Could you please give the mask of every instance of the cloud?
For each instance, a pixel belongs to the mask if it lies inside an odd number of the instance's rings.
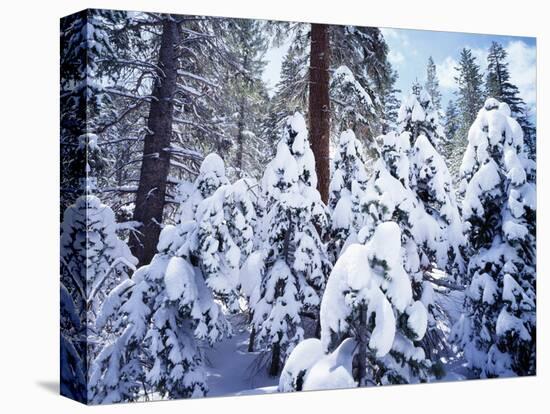
[[[404,62],[405,58],[403,54],[401,52],[393,50],[388,51],[388,59],[392,65],[399,65]]]
[[[530,46],[520,40],[511,40],[505,47],[508,55],[507,58],[512,83],[516,85],[520,91],[520,95],[524,100],[534,111],[536,102],[536,46]],[[444,60],[436,64],[437,72],[441,88],[452,91],[456,89],[455,77],[457,73],[455,69],[457,65],[457,60],[452,56],[447,56]],[[483,74],[484,78],[487,68],[487,60],[488,50],[483,48],[473,48],[465,46],[471,50]]]
[[[440,63],[436,64],[436,69],[440,85],[441,88],[445,89],[456,90],[456,83],[455,78],[457,75],[456,67],[458,62],[452,57],[448,56]]]
[[[518,40],[516,41],[510,41],[506,47],[508,58],[511,81],[519,88],[521,96],[530,107],[536,104],[536,53],[536,46],[529,46],[523,41]]]
[[[381,28],[380,30],[384,38],[390,42],[400,43],[403,46],[409,46],[409,40],[407,35],[406,35],[405,31],[401,30],[397,30],[392,28]]]

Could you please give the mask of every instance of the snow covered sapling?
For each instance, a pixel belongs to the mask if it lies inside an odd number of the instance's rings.
[[[270,375],[278,375],[281,363],[296,344],[302,340],[304,333],[302,318],[303,313],[307,312],[315,317],[321,294],[330,265],[325,248],[317,229],[326,226],[325,208],[316,189],[316,180],[314,160],[308,143],[304,119],[299,113],[287,120],[286,133],[278,144],[276,157],[268,164],[263,179],[263,189],[266,199],[267,210],[261,222],[263,239],[260,249],[263,264],[262,269],[256,268],[262,276],[258,294],[259,298],[256,303],[252,303],[253,313],[253,327],[257,333],[256,342],[272,352]]]
[[[172,398],[202,396],[208,392],[198,340],[212,344],[232,331],[224,316],[219,301],[230,308],[236,307],[239,267],[252,249],[252,223],[254,219],[254,208],[242,186],[225,184],[223,161],[215,154],[205,158],[193,193],[198,204],[191,210],[182,209],[183,215],[192,213],[191,220],[181,221],[175,226],[166,226],[161,233],[156,254],[151,263],[138,269],[131,280],[122,283],[114,290],[103,306],[98,325],[102,330],[109,325],[116,334],[114,340],[104,348],[94,362],[90,383],[96,402],[134,401],[143,392],[146,396],[151,392]],[[199,200],[204,194],[206,199]]]
[[[123,280],[129,277],[131,271],[135,269],[137,261],[132,255],[126,243],[116,235],[117,225],[114,212],[107,206],[101,203],[98,197],[93,195],[80,196],[74,204],[66,209],[61,227],[61,247],[62,281],[69,292],[76,302],[84,301],[85,306],[81,309],[86,309],[86,321],[89,332],[95,333],[94,325],[97,314],[104,299],[113,288]]]
[[[297,180],[298,191],[311,207],[313,223],[322,238],[328,230],[329,223],[326,208],[317,189],[317,178],[314,154],[310,147],[305,119],[301,113],[297,112],[293,115],[288,117],[285,123],[283,130],[281,141],[285,143],[289,150],[297,165],[298,182]]]
[[[255,212],[253,204],[242,186],[224,185],[216,190],[214,194],[199,204],[197,211],[196,218],[198,225],[195,253],[199,261],[199,265],[207,284],[219,299],[232,310],[238,310],[238,301],[239,269],[253,249],[253,224],[255,220]]]
[[[367,244],[351,244],[337,262],[328,280],[321,306],[321,341],[325,352],[333,351],[346,337],[351,336],[357,343],[353,367],[353,378],[359,385],[418,382],[426,380],[426,372],[430,365],[422,349],[414,344],[423,338],[427,327],[427,310],[421,302],[413,299],[411,282],[403,266],[401,243],[401,232],[396,222],[385,222],[378,225]]]
[[[399,126],[399,132],[407,132],[411,134],[411,145],[421,135],[426,136],[434,148],[439,152],[441,149],[441,145],[445,140],[444,130],[439,121],[438,111],[433,104],[429,94],[418,86],[410,96],[404,100],[399,110],[397,122]]]
[[[521,127],[511,116],[509,106],[489,97],[480,111],[468,134],[468,146],[461,166],[463,202],[463,218],[468,224],[468,236],[472,253],[467,270],[468,287],[466,293],[464,314],[455,328],[455,338],[463,346],[465,356],[474,372],[483,377],[529,375],[535,375],[536,331],[536,257],[535,228],[536,194],[533,179],[535,163],[527,157]]]
[[[448,177],[443,163],[425,136],[421,135],[411,149],[410,133],[405,132],[401,134],[390,133],[379,137],[381,157],[375,164],[374,173],[360,199],[360,213],[359,218],[362,222],[362,227],[357,236],[357,242],[365,243],[373,233],[380,222],[395,221],[401,229],[403,241],[402,245],[403,265],[411,280],[414,300],[420,300],[428,310],[429,320],[429,328],[422,345],[430,357],[449,346],[435,323],[445,321],[443,310],[435,300],[432,273],[434,266],[444,270],[462,266],[462,257],[459,253],[462,239],[462,231],[456,204],[453,199]],[[431,195],[446,204],[438,212],[429,204]]]
[[[181,204],[179,211],[178,221],[193,220],[198,206],[204,199],[211,196],[220,186],[230,184],[226,176],[225,166],[223,161],[220,156],[215,153],[211,153],[205,157],[200,167],[199,173],[195,181],[192,186],[188,181],[183,181],[180,185],[178,191]]]
[[[333,172],[329,190],[329,207],[331,218],[331,229],[329,247],[329,252],[332,262],[336,261],[344,244],[352,232],[357,232],[361,229],[354,227],[353,213],[358,210],[358,197],[353,197],[353,193],[364,190],[367,180],[367,175],[364,162],[362,144],[355,136],[352,130],[347,130],[341,133],[333,163]]]
[[[411,188],[415,193],[422,204],[426,213],[432,217],[438,224],[441,230],[439,235],[440,241],[436,246],[431,259],[434,264],[456,280],[460,281],[465,269],[463,255],[466,243],[464,235],[463,225],[460,215],[451,176],[443,157],[439,154],[430,141],[425,135],[420,135],[414,143],[411,153]]]
[[[332,76],[330,87],[331,98],[334,112],[334,117],[337,122],[336,127],[342,130],[350,128],[359,131],[369,124],[369,119],[375,115],[375,105],[371,96],[373,93],[368,85],[362,85],[353,74],[349,67],[342,65],[335,70]]]
[[[196,222],[187,221],[174,226],[166,226],[161,233],[157,253],[150,264],[138,269],[129,283],[121,285],[112,293],[102,310],[98,325],[112,323],[115,330],[120,333],[114,341],[104,348],[94,362],[89,383],[94,393],[94,402],[101,403],[134,400],[142,393],[146,395],[152,392],[172,398],[182,398],[206,395],[207,389],[201,354],[196,340],[213,343],[229,331],[229,327],[201,273],[192,263],[191,243],[196,229]]]

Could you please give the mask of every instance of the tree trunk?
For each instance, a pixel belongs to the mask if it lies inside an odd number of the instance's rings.
[[[279,375],[280,367],[280,343],[278,342],[272,345],[272,358],[269,373],[270,376],[275,377]]]
[[[237,177],[242,179],[243,171],[243,165],[244,143],[244,134],[245,124],[244,120],[245,104],[245,98],[243,95],[239,108],[239,115],[237,137],[237,141],[238,145],[237,149],[236,160]]]
[[[256,332],[255,327],[253,326],[250,333],[249,340],[248,348],[248,352],[252,352],[254,351],[254,347]]]
[[[329,153],[330,115],[329,86],[329,63],[330,59],[329,26],[322,24],[311,24],[311,43],[309,77],[309,125],[311,144],[312,150],[315,158],[316,170],[318,181],[317,188],[324,203],[328,202],[330,174]]]
[[[356,369],[354,373],[354,378],[357,382],[359,387],[365,385],[366,368],[367,348],[368,333],[367,324],[367,318],[365,306],[361,306],[359,314],[359,324],[357,337],[358,347],[358,351],[356,355]]]
[[[149,263],[155,254],[162,223],[166,188],[170,162],[169,148],[172,134],[173,106],[173,97],[176,86],[177,65],[175,48],[179,34],[177,23],[171,19],[166,19],[163,24],[158,64],[157,78],[153,90],[148,120],[148,133],[145,137],[139,184],[136,197],[134,213],[134,220],[141,223],[139,230],[141,234],[131,234],[129,242],[132,253],[139,261],[140,265]]]

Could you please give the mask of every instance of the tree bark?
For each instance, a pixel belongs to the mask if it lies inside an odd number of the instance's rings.
[[[309,125],[311,144],[312,150],[315,158],[317,179],[318,178],[317,188],[324,203],[328,202],[330,176],[329,153],[330,113],[329,86],[329,65],[330,57],[329,26],[322,24],[311,24],[311,43],[309,77]]]
[[[272,356],[270,368],[269,373],[270,376],[275,377],[279,375],[280,367],[280,342],[277,342],[272,345]]]
[[[145,136],[140,178],[137,192],[133,219],[141,224],[139,229],[140,233],[130,235],[129,245],[133,254],[139,261],[139,265],[148,264],[156,252],[156,246],[160,235],[165,199],[165,195],[170,163],[170,157],[169,148],[172,135],[173,107],[173,96],[175,91],[177,71],[176,45],[179,32],[177,23],[171,19],[166,19],[163,23],[158,63],[157,78],[153,90],[148,120],[148,127],[149,133]]]
[[[243,96],[240,103],[239,110],[239,115],[237,137],[237,144],[238,142],[236,161],[237,177],[242,179],[243,173],[243,167],[244,145],[244,134],[245,124],[244,120],[245,114],[245,97]]]
[[[358,343],[358,351],[356,355],[356,369],[354,373],[354,378],[357,382],[359,387],[365,385],[366,368],[367,348],[368,335],[366,310],[364,306],[360,306],[359,313],[359,322],[357,338],[356,339]]]

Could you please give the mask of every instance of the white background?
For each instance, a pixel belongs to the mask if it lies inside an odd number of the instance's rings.
[[[536,36],[538,40],[538,161],[538,230],[539,269],[538,274],[538,374],[536,378],[497,380],[353,390],[168,402],[100,407],[89,409],[100,413],[143,412],[240,412],[244,413],[299,412],[396,412],[400,409],[407,413],[504,412],[525,413],[548,412],[550,400],[548,322],[549,303],[547,190],[544,186],[548,168],[548,81],[549,23],[544,1],[466,0],[445,1],[341,0],[331,2],[290,0],[238,0],[87,1],[83,0],[43,1],[10,0],[2,3],[0,26],[0,210],[0,391],[2,411],[6,413],[76,413],[85,411],[85,407],[57,395],[58,360],[58,166],[58,21],[60,17],[87,7],[118,8],[183,13],[309,21],[363,25]]]

